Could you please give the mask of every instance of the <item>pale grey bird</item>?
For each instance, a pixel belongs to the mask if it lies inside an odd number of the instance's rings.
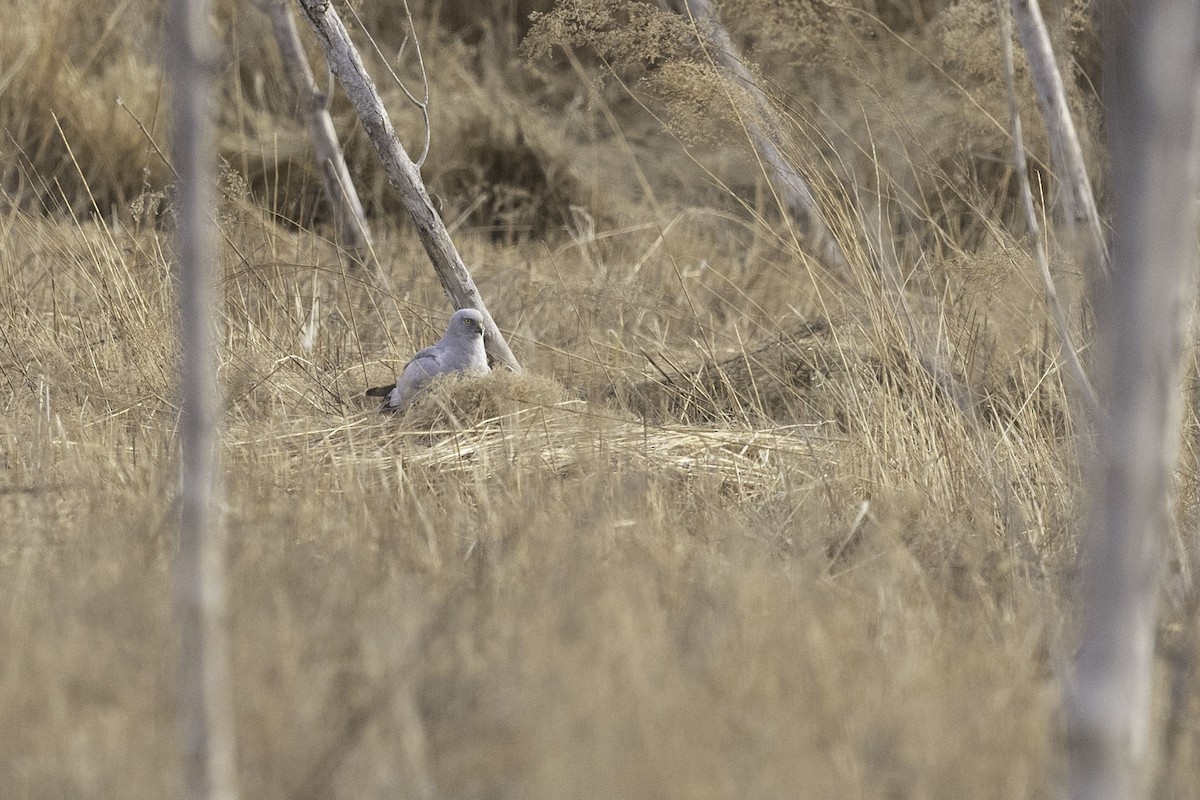
[[[452,314],[444,336],[436,344],[420,350],[405,367],[394,386],[375,387],[367,390],[367,396],[386,396],[381,411],[403,411],[419,391],[437,376],[457,373],[473,375],[486,374],[489,370],[484,344],[483,317],[479,311],[467,307]]]

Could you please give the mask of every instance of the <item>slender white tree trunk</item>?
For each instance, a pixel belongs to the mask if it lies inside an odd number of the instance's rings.
[[[337,12],[326,0],[298,0],[323,47],[331,70],[354,107],[365,130],[376,150],[391,184],[397,191],[415,226],[418,235],[447,294],[458,308],[475,308],[482,314],[487,335],[486,346],[493,359],[519,372],[519,364],[487,309],[441,218],[433,207],[418,169],[398,140],[383,102]]]
[[[754,147],[787,213],[799,226],[810,251],[829,267],[845,269],[846,261],[842,249],[830,231],[807,179],[786,157],[779,145],[785,138],[783,125],[767,97],[744,62],[736,46],[707,0],[659,0],[669,9],[705,27],[715,49],[714,57],[736,82],[748,92],[755,105],[753,118],[747,121],[747,129]]]
[[[1104,21],[1107,124],[1112,161],[1113,225],[1111,280],[1097,304],[1102,414],[1098,432],[1100,467],[1094,492],[1092,518],[1082,548],[1083,635],[1066,707],[1072,800],[1121,800],[1144,796],[1152,741],[1150,719],[1158,591],[1164,539],[1171,506],[1170,485],[1178,451],[1184,330],[1195,278],[1197,219],[1194,175],[1198,77],[1200,73],[1200,5],[1192,0],[1109,0]]]
[[[365,250],[371,246],[371,235],[362,205],[352,181],[327,107],[328,99],[317,84],[303,49],[288,0],[257,0],[257,5],[269,18],[286,72],[297,97],[298,119],[309,127],[315,156],[322,172],[325,193],[333,209],[340,241],[350,249]]]
[[[190,800],[234,800],[236,796],[236,768],[226,624],[224,570],[224,529],[219,511],[221,499],[216,446],[217,398],[214,330],[216,249],[213,228],[215,160],[211,122],[211,76],[215,69],[215,53],[209,30],[209,4],[203,0],[171,0],[168,7],[166,70],[173,89],[172,151],[178,176],[176,250],[180,280],[182,413],[181,417],[180,536],[173,572],[174,603],[181,642],[181,731],[183,743],[185,793]]]
[[[1000,18],[1001,49],[1008,95],[1012,134],[1014,141],[1014,163],[1027,225],[1031,236],[1035,256],[1045,291],[1047,306],[1059,337],[1061,352],[1071,376],[1092,420],[1100,414],[1098,398],[1075,346],[1050,268],[1046,244],[1043,239],[1028,176],[1027,161],[1015,83],[1009,10],[1002,0],[996,0],[997,12]]]
[[[1049,136],[1053,167],[1059,181],[1059,198],[1068,226],[1088,237],[1088,258],[1094,260],[1107,270],[1108,259],[1106,242],[1076,129],[1068,106],[1064,84],[1054,56],[1048,31],[1036,0],[1010,0],[1019,40],[1026,55],[1040,110]]]

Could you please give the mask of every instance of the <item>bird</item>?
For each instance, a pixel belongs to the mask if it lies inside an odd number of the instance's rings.
[[[408,362],[395,384],[367,389],[366,395],[370,397],[385,397],[380,411],[403,411],[412,401],[414,397],[436,377],[450,374],[481,375],[490,372],[484,344],[485,334],[482,315],[477,309],[467,308],[456,311],[451,317],[444,335],[436,344],[422,349]]]

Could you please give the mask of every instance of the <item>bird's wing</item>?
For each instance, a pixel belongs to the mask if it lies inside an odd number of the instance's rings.
[[[407,404],[411,397],[435,376],[441,372],[439,354],[435,345],[420,350],[405,367],[395,385],[388,394],[386,406],[393,409],[401,409]]]
[[[406,367],[423,359],[438,359],[438,348],[435,344],[422,349],[415,354]]]

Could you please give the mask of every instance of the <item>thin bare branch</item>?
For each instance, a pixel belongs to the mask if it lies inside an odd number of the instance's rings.
[[[398,317],[396,305],[390,290],[388,278],[375,255],[372,235],[362,205],[348,169],[329,111],[329,101],[333,86],[331,75],[325,91],[319,88],[306,56],[287,0],[255,0],[256,4],[270,20],[285,68],[297,97],[298,118],[309,128],[315,157],[320,167],[325,194],[334,212],[339,243],[352,262],[365,268],[368,287],[372,289],[371,300],[385,329],[390,330]]]
[[[392,68],[389,59],[383,54],[374,38],[366,28],[353,5],[348,6],[351,14],[386,68],[394,81],[410,102],[420,110],[424,125],[424,137],[421,155],[416,159],[415,163],[419,169],[423,166],[428,155],[431,142],[431,126],[429,112],[430,93],[427,74],[415,26],[407,0],[403,1],[410,33],[406,36],[399,49],[397,60],[401,59],[408,42],[413,41],[419,68],[421,72],[423,89],[423,98],[417,99]]]

